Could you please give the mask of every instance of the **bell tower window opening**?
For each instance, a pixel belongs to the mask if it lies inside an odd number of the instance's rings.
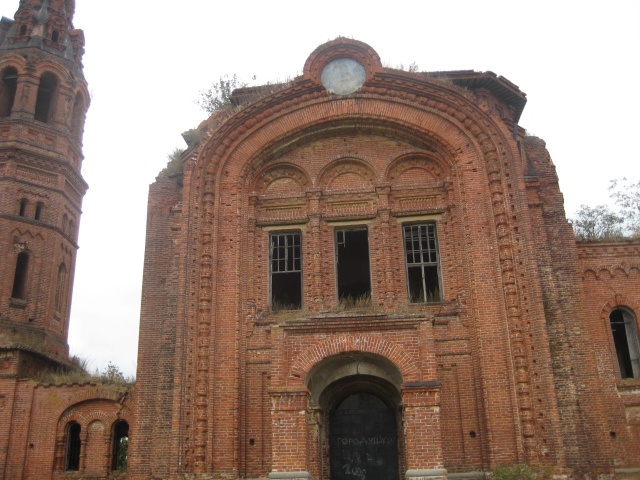
[[[301,309],[302,305],[302,281],[301,258],[301,235],[298,231],[289,233],[270,234],[270,273],[271,307],[272,311]]]
[[[20,216],[24,217],[26,214],[26,209],[28,202],[28,200],[24,198],[20,200],[19,211],[19,216]]]
[[[628,310],[621,308],[616,308],[609,315],[610,324],[621,378],[640,378],[640,345],[636,320],[635,316]]]
[[[7,117],[11,115],[17,89],[17,82],[18,74],[16,69],[12,67],[7,67],[2,73],[2,77],[0,87],[0,117]]]
[[[403,226],[403,232],[405,248],[406,268],[409,303],[432,303],[441,301],[442,295],[439,260],[438,246],[435,223],[425,223],[427,224],[407,225]]]
[[[50,73],[44,73],[41,78],[37,93],[35,112],[34,119],[45,123],[49,122],[52,116],[55,96],[58,82],[56,76]]]
[[[29,255],[27,252],[23,251],[18,254],[16,264],[12,293],[12,298],[21,300],[25,300],[26,294],[27,273],[29,260]]]
[[[43,204],[39,202],[36,205],[34,217],[35,220],[41,220],[42,211],[43,207]]]
[[[20,26],[19,32],[20,36],[25,36],[27,33],[27,26],[23,24],[23,25]]]
[[[64,263],[62,263],[58,270],[55,299],[55,312],[63,316],[66,312],[66,302],[67,280],[68,276],[66,267]]]
[[[67,437],[66,441],[65,464],[65,471],[78,471],[80,464],[80,452],[81,444],[80,437],[81,427],[77,422],[73,421],[68,424],[66,429]]]
[[[348,306],[365,306],[371,303],[371,285],[368,234],[367,228],[353,228],[351,229],[336,229],[335,234],[335,255],[338,301]]]
[[[53,42],[58,42],[59,38],[59,32],[57,30],[53,30],[51,38]]]

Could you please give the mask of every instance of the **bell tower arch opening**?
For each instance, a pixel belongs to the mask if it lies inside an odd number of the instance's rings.
[[[322,361],[310,371],[306,382],[311,394],[311,400],[318,408],[322,419],[319,430],[319,461],[321,473],[320,477],[334,480],[349,479],[396,480],[400,478],[400,470],[403,465],[403,448],[400,387],[402,383],[402,376],[398,368],[386,358],[375,354],[356,352],[336,355]]]

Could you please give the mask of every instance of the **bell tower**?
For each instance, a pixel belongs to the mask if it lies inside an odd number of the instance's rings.
[[[90,99],[83,73],[84,34],[73,26],[75,0],[20,0],[14,21],[4,17],[0,22],[0,352],[13,358],[14,374],[29,377],[42,368],[65,365],[68,361],[67,339],[81,205],[87,186],[81,175],[83,127]]]

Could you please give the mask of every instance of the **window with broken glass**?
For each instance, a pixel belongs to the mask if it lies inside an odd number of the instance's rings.
[[[271,311],[300,309],[302,305],[302,281],[301,258],[301,234],[297,232],[290,232],[286,233],[270,234],[270,269]]]
[[[442,293],[437,236],[435,223],[424,223],[426,224],[404,225],[403,232],[405,249],[407,284],[410,303],[431,303],[441,301]]]

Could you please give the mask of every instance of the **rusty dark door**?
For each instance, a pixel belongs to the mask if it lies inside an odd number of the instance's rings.
[[[398,457],[396,419],[394,411],[390,409],[383,409],[333,410],[330,414],[330,462],[331,480],[398,480]]]

